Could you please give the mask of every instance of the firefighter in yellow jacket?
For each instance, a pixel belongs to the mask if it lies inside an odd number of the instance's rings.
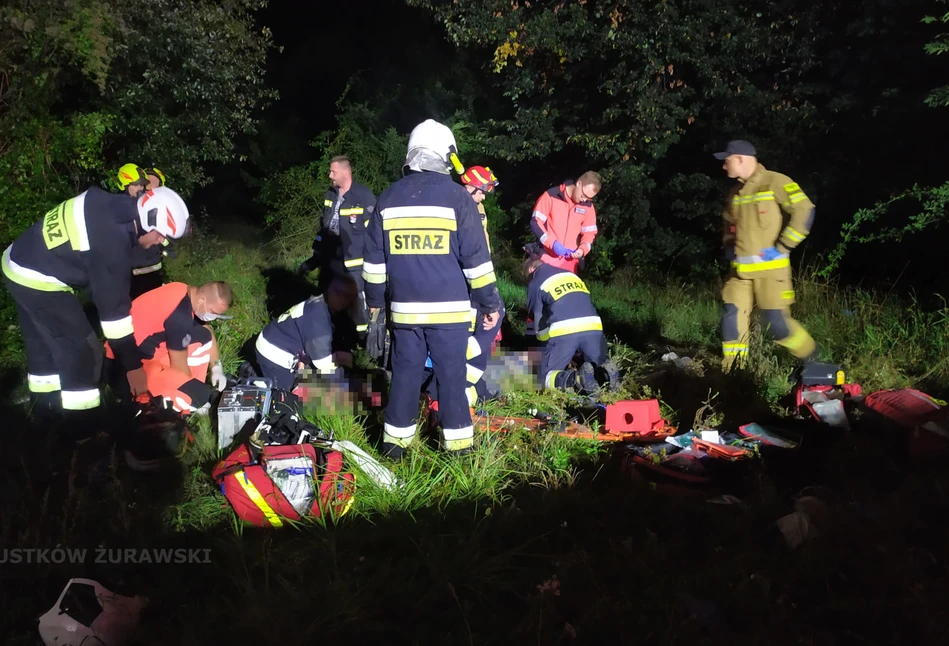
[[[730,177],[739,181],[724,212],[724,243],[732,262],[732,272],[723,289],[724,311],[722,321],[723,351],[723,368],[727,370],[747,356],[749,321],[755,303],[762,312],[762,320],[770,336],[797,358],[807,361],[816,354],[816,344],[812,337],[790,314],[790,306],[795,302],[791,276],[790,253],[809,234],[814,218],[815,206],[800,187],[787,176],[767,169],[758,162],[755,148],[748,141],[730,141],[724,152],[714,154],[716,158],[724,161],[723,168]],[[784,224],[784,213],[789,215],[788,223]]]

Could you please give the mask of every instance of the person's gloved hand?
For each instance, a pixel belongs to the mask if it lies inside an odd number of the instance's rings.
[[[552,248],[555,254],[560,256],[567,257],[574,253],[576,250],[567,248],[558,241],[555,241]]]
[[[760,252],[760,256],[763,260],[768,261],[775,260],[784,256],[776,247],[772,246],[764,249]]]
[[[223,369],[219,362],[212,367],[211,374],[211,383],[219,392],[223,392],[227,386],[227,380],[224,374]]]

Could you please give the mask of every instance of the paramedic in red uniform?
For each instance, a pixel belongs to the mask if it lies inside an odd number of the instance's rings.
[[[148,393],[136,399],[142,404],[153,398],[160,401],[161,405],[184,414],[198,413],[205,414],[210,408],[215,391],[223,391],[226,385],[216,340],[210,327],[207,323],[218,318],[231,318],[222,316],[230,306],[233,298],[231,286],[224,282],[210,282],[198,287],[176,282],[166,284],[140,296],[132,302],[131,314],[135,330],[135,340],[143,359],[143,367],[146,373]],[[210,366],[212,388],[205,384]],[[106,344],[107,357],[112,358],[111,348]]]
[[[597,232],[596,215],[592,200],[599,193],[602,183],[600,174],[589,170],[575,181],[568,180],[557,187],[550,188],[536,201],[531,220],[531,228],[544,249],[543,262],[574,273],[578,272],[580,259],[589,254]]]

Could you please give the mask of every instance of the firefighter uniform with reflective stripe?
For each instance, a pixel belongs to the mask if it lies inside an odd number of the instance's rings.
[[[164,281],[163,270],[163,261],[168,252],[169,241],[165,239],[162,244],[153,246],[147,249],[137,246],[133,249],[132,260],[132,267],[131,290],[130,295],[133,300],[144,293],[162,286]]]
[[[496,278],[476,205],[467,191],[445,174],[437,172],[411,172],[384,191],[370,220],[363,271],[369,308],[380,308],[386,305],[386,282],[389,290],[389,318],[392,328],[392,375],[389,404],[385,411],[383,443],[387,453],[396,457],[416,439],[419,410],[419,387],[428,353],[431,357],[438,388],[443,448],[460,451],[472,447],[473,429],[466,394],[465,363],[474,303],[480,316],[500,310],[502,303],[496,287]]]
[[[562,257],[553,252],[554,243],[558,241],[568,249],[581,249],[585,255],[590,253],[597,231],[595,207],[590,201],[576,203],[568,196],[567,187],[575,185],[574,180],[569,180],[557,187],[553,187],[540,196],[535,205],[531,221],[531,228],[546,252],[541,259],[546,263],[576,273],[579,266],[579,259]]]
[[[543,346],[539,379],[542,388],[570,389],[581,390],[584,385],[576,371],[565,370],[579,350],[584,360],[595,367],[604,366],[608,360],[608,346],[602,330],[602,323],[592,303],[589,291],[583,281],[571,272],[542,263],[534,271],[528,286],[528,308],[535,324],[536,336]]]
[[[190,414],[210,402],[215,391],[206,383],[214,339],[209,327],[196,322],[187,284],[174,282],[162,286],[136,298],[132,303],[131,314],[135,330],[135,340],[142,357],[148,385],[148,394],[139,397],[140,403],[147,403],[151,397],[161,400],[163,407],[173,409],[184,414]],[[168,351],[186,351],[189,376],[172,368]],[[106,341],[106,356],[110,359],[115,358],[110,343]],[[114,379],[117,386],[122,387],[124,379]]]
[[[263,376],[273,379],[276,387],[285,390],[293,389],[299,363],[310,364],[320,375],[339,375],[339,370],[333,358],[333,346],[334,324],[333,317],[322,296],[315,296],[294,306],[275,320],[270,322],[257,337],[256,344],[257,361]]]
[[[345,194],[339,195],[338,189],[332,188],[326,192],[320,231],[314,246],[322,258],[320,284],[324,289],[334,276],[350,276],[356,280],[359,291],[360,306],[356,322],[356,330],[361,338],[366,334],[368,322],[368,312],[366,308],[362,270],[366,232],[369,218],[375,208],[376,197],[369,188],[354,181]]]
[[[132,249],[137,243],[136,221],[138,217],[136,201],[92,187],[85,192],[58,205],[28,229],[3,252],[2,269],[8,288],[15,299],[27,353],[28,379],[31,392],[41,394],[59,393],[62,408],[68,410],[92,410],[101,404],[98,386],[102,365],[102,348],[73,290],[89,288],[100,319],[102,331],[113,347],[124,370],[129,371],[141,367],[141,358],[135,343],[129,291]]]
[[[491,352],[495,340],[498,336],[501,326],[506,315],[506,310],[502,302],[497,323],[488,330],[483,329],[482,318],[476,314],[477,306],[472,302],[472,307],[475,314],[472,324],[472,336],[468,338],[466,373],[467,386],[466,395],[470,406],[475,406],[478,400],[488,399],[488,395],[483,377]],[[489,253],[491,249],[489,236],[487,230],[487,214],[482,204],[477,203],[477,209],[481,217],[486,243]]]
[[[724,212],[725,242],[734,244],[735,254],[731,274],[723,289],[724,309],[722,323],[723,349],[723,368],[730,369],[736,360],[745,356],[748,350],[748,333],[751,313],[755,303],[762,310],[763,322],[767,327],[769,335],[798,358],[807,358],[815,352],[816,345],[812,337],[790,314],[790,307],[794,302],[789,253],[809,234],[813,221],[814,205],[798,185],[785,175],[771,171],[759,164],[755,172],[733,192]],[[763,250],[774,246],[781,255],[775,259],[765,260],[761,254]],[[784,225],[784,212],[791,217]]]

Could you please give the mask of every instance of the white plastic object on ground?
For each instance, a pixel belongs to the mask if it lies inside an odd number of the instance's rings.
[[[75,578],[69,580],[53,607],[38,619],[38,627],[41,638],[46,646],[70,646],[83,644],[87,646],[123,646],[129,643],[137,631],[141,611],[148,604],[148,598],[140,596],[130,597],[115,594],[94,580]],[[88,626],[68,613],[80,614],[79,608],[74,607],[67,595],[94,596],[100,607],[98,614],[88,620]],[[87,613],[89,608],[82,608]]]
[[[334,441],[331,445],[332,449],[341,452],[358,465],[363,472],[377,485],[382,488],[390,491],[401,486],[401,484],[392,472],[353,443],[349,441]]]

